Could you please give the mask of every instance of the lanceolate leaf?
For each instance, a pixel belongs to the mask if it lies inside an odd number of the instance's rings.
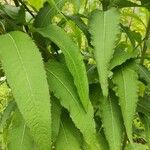
[[[0,128],[4,128],[7,123],[7,121],[9,118],[12,112],[16,107],[16,103],[14,101],[10,101],[12,102],[9,102],[8,106],[6,107],[4,111],[1,119],[0,120]]]
[[[93,15],[90,22],[90,32],[92,36],[92,44],[94,47],[94,53],[97,65],[101,87],[103,92],[103,95],[107,97],[108,95],[108,80],[107,80],[109,72],[109,64],[114,52],[114,46],[116,38],[116,36],[119,32],[119,25],[118,27],[119,21],[119,15],[116,9],[111,9],[109,10],[104,12],[100,11],[96,11]]]
[[[35,141],[38,145],[39,149],[49,150],[51,146],[51,124],[50,101],[50,97],[45,73],[44,68],[40,54],[38,50],[30,38],[25,34],[21,32],[17,31],[13,32],[7,34],[0,37],[0,55],[4,70],[9,84],[11,88],[16,102],[20,111],[24,118],[27,125],[30,129]]]
[[[101,96],[100,103],[100,107],[101,115],[100,115],[102,119],[104,129],[105,133],[107,139],[109,144],[110,150],[120,150],[122,146],[123,130],[123,123],[120,109],[116,97],[112,95],[111,98],[106,99],[102,97]]]
[[[119,96],[119,101],[121,108],[124,122],[127,134],[130,141],[131,143],[132,141],[132,123],[134,116],[137,104],[138,98],[138,80],[137,73],[133,70],[129,67],[131,66],[124,66],[126,67],[122,67],[117,71],[115,72],[114,77],[114,84],[116,84],[116,91],[118,98]]]
[[[35,30],[42,35],[44,37],[48,38],[54,42],[55,44],[59,46],[63,53],[65,57],[66,63],[68,67],[68,68],[72,75],[74,79],[74,82],[77,88],[80,98],[81,102],[86,110],[88,106],[89,100],[88,94],[89,95],[88,83],[85,66],[83,60],[82,61],[82,56],[78,47],[66,33],[59,27],[54,25],[50,25],[50,26],[44,28],[38,29]]]
[[[150,116],[144,115],[143,114],[141,118],[145,128],[145,132],[148,145],[149,149],[150,147]]]
[[[26,125],[20,113],[18,112],[20,111],[16,111],[13,117],[12,125],[9,130],[8,133],[9,142],[8,143],[8,149],[11,150],[30,150],[30,149],[34,150],[34,143],[29,131],[29,130]]]
[[[128,60],[137,56],[138,52],[137,54],[137,51],[129,52],[127,52],[121,49],[116,49],[113,57],[110,63],[110,69],[116,68],[115,67],[120,65],[124,63]]]
[[[58,9],[61,9],[63,6],[65,2],[65,0],[56,0],[55,3],[57,4],[49,3],[48,2],[44,4],[44,5],[40,10],[37,15],[34,22],[34,26],[37,27],[43,27],[47,26],[51,23],[53,18],[57,13],[56,7],[56,5]]]
[[[138,104],[137,111],[147,116],[150,116],[150,97],[148,95],[144,95],[146,96],[140,98]]]
[[[136,66],[134,67],[136,67],[140,77],[141,78],[146,81],[149,87],[150,87],[150,70],[149,70],[145,67],[141,65],[137,64],[135,64]]]
[[[60,63],[56,62],[48,62],[46,65],[46,67],[48,79],[49,86],[51,87],[50,90],[52,90],[54,92],[55,96],[59,98],[60,100],[61,105],[67,109],[69,111],[70,115],[70,116],[78,129],[80,129],[81,133],[82,133],[84,138],[86,142],[92,150],[100,150],[96,135],[95,125],[93,117],[93,110],[91,105],[90,102],[87,109],[85,113],[85,111],[84,108],[83,108],[78,96],[77,91],[74,84],[73,83],[73,79],[67,68]]]
[[[55,142],[57,138],[59,131],[60,125],[61,119],[60,121],[61,113],[61,106],[58,100],[58,99],[53,96],[51,97],[52,101],[52,109],[51,107],[52,111],[52,141]]]
[[[60,149],[69,150],[81,150],[82,143],[82,139],[79,131],[74,125],[70,118],[69,117],[65,112],[62,116],[61,123],[61,125],[58,137],[56,143],[56,150],[62,150]]]

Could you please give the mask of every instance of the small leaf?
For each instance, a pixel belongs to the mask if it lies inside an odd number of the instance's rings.
[[[143,115],[139,118],[141,118],[143,125],[144,123],[145,130],[146,138],[148,145],[149,149],[150,147],[150,116],[144,115]]]
[[[15,108],[16,107],[16,103],[14,101],[10,101],[12,102],[9,102],[8,106],[6,107],[2,115],[2,117],[0,121],[0,127],[4,128],[7,122],[7,121],[9,118],[12,112]]]
[[[114,73],[114,77],[113,80],[115,85],[117,86],[115,90],[117,94],[118,98],[119,96],[119,101],[121,108],[124,122],[127,134],[130,141],[131,143],[132,141],[132,125],[135,112],[138,100],[138,78],[137,73],[133,70],[131,69],[129,65],[127,65],[127,66],[119,68],[119,70]]]
[[[92,43],[91,43],[94,47],[94,53],[97,65],[98,72],[99,74],[99,78],[101,86],[103,93],[103,95],[107,97],[108,95],[108,82],[109,68],[109,64],[112,57],[113,57],[115,40],[116,40],[116,36],[119,32],[119,25],[118,27],[119,21],[119,15],[116,9],[111,9],[109,10],[104,12],[100,11],[96,11],[92,16],[91,20],[90,21],[90,32],[92,36]]]

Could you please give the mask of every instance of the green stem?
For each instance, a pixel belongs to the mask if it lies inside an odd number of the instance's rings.
[[[147,50],[147,40],[149,39],[150,29],[150,11],[149,13],[149,17],[148,21],[147,28],[144,41],[143,47],[141,55],[141,64],[145,63],[144,62],[144,57]]]

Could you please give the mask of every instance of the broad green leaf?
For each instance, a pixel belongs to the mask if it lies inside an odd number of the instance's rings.
[[[142,121],[143,125],[144,123],[145,130],[146,138],[148,145],[149,149],[150,147],[150,116],[144,115],[141,116],[143,117],[140,117]]]
[[[132,124],[136,108],[138,99],[138,78],[137,73],[133,70],[131,69],[129,65],[127,65],[127,66],[119,68],[119,70],[114,73],[114,77],[113,80],[116,87],[115,92],[116,90],[116,94],[119,98],[119,101],[121,108],[124,122],[128,138],[132,144]]]
[[[107,97],[108,95],[108,75],[110,70],[109,69],[109,65],[110,61],[113,56],[114,51],[114,47],[116,38],[116,36],[119,32],[119,25],[118,27],[119,21],[119,15],[116,9],[111,9],[109,10],[104,12],[100,11],[96,11],[92,16],[91,20],[90,21],[90,32],[92,36],[92,43],[91,43],[94,47],[94,53],[97,65],[98,72],[99,74],[99,78],[101,86],[103,93],[103,95]]]
[[[15,111],[15,113],[13,117],[12,124],[12,125],[9,130],[8,133],[9,142],[8,143],[8,149],[11,150],[32,150],[30,149],[34,150],[34,143],[29,131],[29,130],[26,125],[20,113],[18,112],[20,111]]]
[[[81,150],[82,142],[82,140],[81,135],[79,131],[74,125],[72,121],[66,113],[65,112],[62,116],[61,123],[61,125],[58,137],[56,143],[56,150],[64,150],[62,149],[67,150]]]
[[[72,40],[60,27],[53,25],[51,25],[47,26],[47,27],[39,29],[35,29],[35,31],[36,31],[42,35],[43,37],[48,38],[54,42],[60,49],[63,53],[64,54],[67,66],[72,75],[74,79],[74,82],[77,88],[80,98],[82,104],[86,111],[89,103],[89,99],[88,95],[89,95],[88,83],[85,66],[83,61],[82,56],[78,47]]]
[[[109,144],[110,150],[120,150],[122,146],[123,130],[123,123],[121,113],[121,111],[118,104],[117,98],[111,95],[108,99],[101,97],[100,102],[100,115],[102,119],[103,126],[105,134]]]
[[[17,31],[0,36],[0,56],[7,79],[10,86],[12,90],[13,95],[20,111],[24,118],[27,125],[30,129],[35,141],[40,149],[49,150],[51,146],[51,124],[50,101],[50,97],[43,63],[42,62],[42,58],[37,48],[30,38],[24,33]]]
[[[73,83],[73,79],[70,73],[66,67],[62,64],[57,62],[49,61],[46,65],[47,74],[49,86],[51,87],[50,90],[54,92],[55,96],[60,99],[60,102],[62,106],[66,108],[69,112],[72,119],[76,126],[81,132],[86,142],[92,150],[98,150],[100,149],[99,144],[97,140],[95,127],[95,123],[93,117],[93,111],[92,106],[89,101],[88,109],[87,107],[86,112],[85,111],[79,99],[75,85]]]

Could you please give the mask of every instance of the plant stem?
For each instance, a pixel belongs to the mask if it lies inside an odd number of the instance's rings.
[[[33,18],[35,18],[34,14],[32,12],[26,5],[23,1],[22,3],[22,0],[18,0],[22,5],[22,7],[23,5],[25,9],[30,13]]]

